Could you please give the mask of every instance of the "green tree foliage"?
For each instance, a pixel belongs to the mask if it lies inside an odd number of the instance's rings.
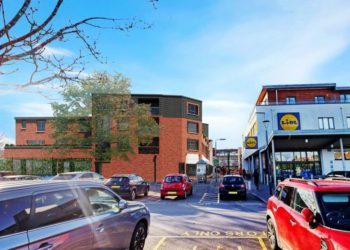
[[[151,143],[153,138],[158,136],[158,123],[151,117],[149,105],[135,103],[132,98],[130,92],[130,80],[120,74],[94,73],[94,74],[82,80],[76,84],[66,86],[61,93],[63,99],[63,103],[53,102],[52,106],[54,113],[54,118],[52,122],[54,132],[52,136],[55,140],[54,148],[65,154],[78,147],[94,155],[95,159],[100,162],[109,161],[112,157],[125,160],[129,160],[130,155],[134,154],[139,144],[147,144]]]

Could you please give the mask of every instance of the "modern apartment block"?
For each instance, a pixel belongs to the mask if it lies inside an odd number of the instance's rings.
[[[110,162],[104,162],[98,171],[102,173],[106,178],[116,173],[137,173],[149,181],[160,180],[167,174],[173,172],[187,173],[195,176],[196,163],[202,159],[209,163],[210,152],[209,147],[209,125],[202,123],[202,101],[182,96],[166,95],[151,95],[135,94],[131,96],[135,102],[149,104],[151,108],[151,115],[159,124],[160,129],[159,136],[149,145],[137,145],[136,155],[130,155],[130,162],[111,158]],[[16,129],[16,145],[8,145],[5,149],[4,157],[8,159],[13,159],[13,170],[19,173],[50,175],[60,172],[83,170],[95,170],[95,159],[84,150],[77,148],[66,154],[62,155],[54,151],[46,149],[55,142],[50,136],[53,131],[50,123],[51,117],[15,117]]]
[[[334,83],[328,84],[271,85],[263,87],[259,95],[254,108],[250,116],[246,132],[245,131],[244,151],[242,156],[244,168],[253,172],[256,167],[260,170],[261,181],[266,180],[267,170],[270,163],[270,173],[275,184],[280,180],[291,176],[296,177],[304,177],[321,175],[336,170],[350,170],[350,87],[338,87]]]

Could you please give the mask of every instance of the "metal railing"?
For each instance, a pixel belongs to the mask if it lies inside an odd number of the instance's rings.
[[[282,105],[296,105],[315,104],[321,104],[319,105],[326,104],[350,104],[350,100],[341,100],[337,99],[325,100],[321,100],[323,101],[311,99],[309,100],[297,100],[293,103],[287,102],[288,101],[284,101],[272,102],[274,101],[262,102],[258,103],[257,106],[265,106]]]

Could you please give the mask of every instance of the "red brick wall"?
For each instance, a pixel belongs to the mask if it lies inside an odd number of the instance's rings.
[[[329,100],[339,100],[339,93],[340,92],[329,89],[301,89],[299,90],[277,90],[278,100],[279,103],[283,103],[286,101],[286,97],[292,97],[292,96],[296,97],[296,102],[310,101],[314,101],[315,96],[325,96],[326,101]],[[273,103],[276,102],[276,91],[274,90],[268,90],[268,101]]]
[[[46,145],[53,144],[54,140],[48,136],[52,133],[52,126],[50,123],[50,121],[46,121],[45,132],[37,132],[37,125],[36,120],[26,120],[27,122],[26,129],[22,129],[21,120],[17,120],[16,123],[16,145],[27,145],[27,140],[44,140]]]
[[[51,152],[47,149],[33,148],[23,149],[25,148],[6,148],[4,151],[4,158],[12,159],[10,158],[19,159],[49,159],[53,158],[57,159],[74,158],[87,158],[91,159],[92,158],[91,154],[86,151],[78,150],[80,149],[75,149],[68,153],[63,155],[56,151],[57,152]]]

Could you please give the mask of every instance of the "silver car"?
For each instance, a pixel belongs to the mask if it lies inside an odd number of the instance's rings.
[[[103,183],[105,180],[105,178],[101,175],[97,173],[93,172],[85,171],[78,172],[80,171],[75,171],[77,172],[71,172],[59,173],[50,180],[90,180],[97,181]]]
[[[150,214],[145,205],[139,202],[127,202],[102,184],[90,181],[32,181],[0,182],[0,243],[1,249],[120,249],[143,249],[148,232],[150,221]]]

